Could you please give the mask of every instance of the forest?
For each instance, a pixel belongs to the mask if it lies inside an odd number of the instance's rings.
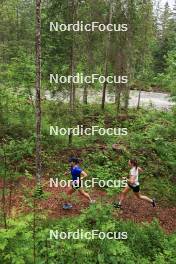
[[[125,264],[176,264],[176,257],[176,93],[176,1],[137,0],[0,0],[0,264]],[[72,183],[82,183],[81,187]]]

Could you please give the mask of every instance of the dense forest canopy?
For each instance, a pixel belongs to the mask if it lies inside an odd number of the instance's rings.
[[[138,0],[132,1],[100,1],[96,2],[90,1],[71,1],[42,1],[42,83],[43,91],[48,88],[52,91],[63,90],[69,90],[68,85],[50,85],[49,79],[49,75],[58,73],[61,75],[70,73],[71,55],[73,51],[74,67],[74,73],[82,73],[87,74],[94,73],[103,74],[105,61],[107,37],[107,32],[101,32],[97,30],[93,32],[74,32],[70,31],[64,32],[54,32],[50,31],[50,22],[56,23],[74,23],[78,21],[82,21],[86,24],[95,21],[108,24],[109,14],[112,4],[112,24],[128,24],[128,31],[124,32],[111,32],[110,37],[110,44],[108,58],[108,73],[115,74],[128,75],[130,80],[128,85],[123,89],[118,85],[117,89],[127,90],[126,95],[128,95],[129,87],[144,89],[148,89],[153,86],[170,91],[174,93],[174,83],[173,83],[175,52],[176,24],[176,19],[175,10],[166,3],[163,9],[159,5],[154,7],[151,1],[142,1]],[[34,78],[35,30],[35,1],[21,1],[11,0],[2,2],[1,11],[1,39],[0,43],[1,49],[1,85],[7,85],[12,86],[11,82],[13,82],[13,89],[23,92],[27,96],[31,96],[32,91],[34,84]],[[100,90],[103,86],[97,83],[87,88],[94,88]],[[81,85],[76,85],[76,89]]]

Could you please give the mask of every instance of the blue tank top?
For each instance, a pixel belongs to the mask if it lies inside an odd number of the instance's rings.
[[[80,167],[76,166],[72,168],[71,169],[72,180],[74,181],[79,180],[81,172],[83,171]]]

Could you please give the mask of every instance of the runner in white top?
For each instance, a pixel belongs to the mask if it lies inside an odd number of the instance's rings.
[[[154,208],[156,205],[155,200],[153,199],[148,198],[147,196],[141,195],[140,190],[139,177],[139,173],[144,171],[143,170],[143,169],[139,167],[137,161],[134,159],[130,159],[132,160],[129,160],[128,164],[131,168],[130,171],[129,178],[127,181],[128,186],[125,187],[120,196],[120,200],[119,203],[114,203],[114,207],[119,208],[120,208],[123,201],[126,197],[126,194],[131,190],[133,190],[134,195],[139,199],[144,200],[152,204]]]
[[[139,177],[139,171],[142,171],[142,169],[138,167],[136,168],[137,167],[132,167],[130,171],[130,176],[133,177],[134,177],[134,182],[135,183],[131,184],[134,188],[135,187],[139,185],[138,175]]]

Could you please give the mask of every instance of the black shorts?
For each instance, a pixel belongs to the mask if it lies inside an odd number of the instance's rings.
[[[140,186],[139,185],[137,186],[133,186],[129,184],[127,185],[134,191],[132,192],[138,193],[140,190]]]
[[[77,189],[81,188],[81,182],[80,180],[78,184],[76,184],[72,183],[71,185],[74,190],[79,190]]]

